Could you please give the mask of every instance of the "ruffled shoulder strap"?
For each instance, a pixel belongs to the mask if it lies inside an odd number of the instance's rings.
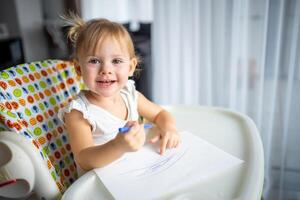
[[[121,91],[121,93],[123,93],[131,97],[136,105],[137,101],[138,94],[135,86],[135,82],[132,80],[128,80],[125,86],[124,87]]]
[[[81,93],[79,93],[77,97],[70,102],[67,106],[59,110],[58,114],[58,118],[64,123],[64,115],[65,113],[69,113],[74,109],[79,111],[83,114],[84,120],[85,118],[92,127],[92,131],[93,133],[96,129],[96,124],[94,120],[90,116],[88,110],[88,105],[83,96],[81,95],[84,95],[81,91]]]

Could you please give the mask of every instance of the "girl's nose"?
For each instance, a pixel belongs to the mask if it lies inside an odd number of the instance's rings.
[[[110,63],[103,63],[100,69],[100,74],[104,74],[102,75],[107,74],[112,74],[112,67],[108,64]]]

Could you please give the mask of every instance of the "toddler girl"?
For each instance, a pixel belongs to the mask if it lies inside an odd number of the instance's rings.
[[[64,121],[68,134],[70,143],[80,176],[85,171],[107,165],[119,158],[127,152],[131,152],[139,150],[145,142],[145,132],[143,124],[138,123],[139,116],[141,116],[157,126],[158,130],[157,135],[150,140],[152,142],[160,142],[160,154],[164,154],[166,148],[172,148],[177,147],[180,141],[180,137],[177,132],[174,119],[166,110],[150,101],[139,92],[135,88],[134,82],[127,78],[133,75],[139,60],[135,54],[132,40],[126,29],[120,24],[104,19],[95,19],[85,22],[77,16],[73,15],[69,21],[72,25],[69,31],[68,35],[75,47],[74,58],[76,72],[81,75],[88,90],[82,90],[74,100],[65,108],[59,112],[60,119]],[[129,131],[125,133],[118,133],[118,128],[125,126],[130,127]]]

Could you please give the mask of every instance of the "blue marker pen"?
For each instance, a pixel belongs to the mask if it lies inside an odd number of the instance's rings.
[[[120,134],[121,133],[125,133],[129,131],[130,129],[130,127],[125,127],[127,126],[120,128],[119,129]],[[144,126],[145,129],[149,129],[152,128],[152,124],[145,123]]]

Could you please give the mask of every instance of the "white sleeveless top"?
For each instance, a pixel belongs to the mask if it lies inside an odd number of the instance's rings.
[[[93,140],[95,145],[100,145],[106,143],[114,138],[118,132],[119,128],[124,126],[128,122],[126,121],[132,120],[137,121],[139,116],[137,109],[137,102],[138,94],[135,88],[134,81],[129,80],[125,86],[121,91],[121,96],[125,103],[128,112],[127,119],[123,120],[113,115],[104,109],[100,107],[90,103],[84,94],[84,91],[81,91],[74,100],[71,101],[69,105],[59,111],[58,114],[59,119],[64,122],[63,117],[65,113],[70,113],[74,109],[82,112],[83,116],[90,124],[92,128],[92,132]],[[85,172],[77,165],[78,176],[80,176]]]

